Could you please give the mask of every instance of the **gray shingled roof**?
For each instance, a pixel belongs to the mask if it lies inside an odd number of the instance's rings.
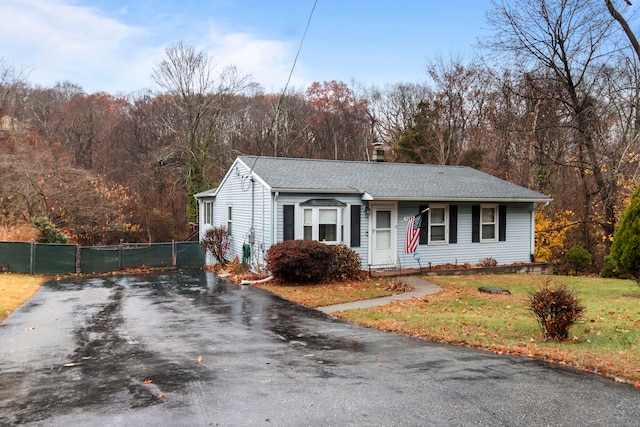
[[[446,166],[381,162],[364,162],[242,156],[238,158],[274,191],[357,193],[374,200],[434,200],[535,201],[549,201],[550,197],[506,181],[469,167],[457,166]]]

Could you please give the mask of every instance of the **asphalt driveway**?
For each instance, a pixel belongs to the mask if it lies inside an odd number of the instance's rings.
[[[0,425],[85,426],[401,426],[456,425],[527,426],[550,425],[575,426],[636,426],[640,419],[640,393],[633,387],[594,375],[522,358],[501,356],[466,348],[436,344],[350,325],[320,312],[292,304],[257,288],[220,283],[212,273],[198,272],[191,274],[173,272],[135,276],[117,276],[50,283],[0,325]]]

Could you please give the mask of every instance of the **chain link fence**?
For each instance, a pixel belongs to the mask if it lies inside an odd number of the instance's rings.
[[[30,242],[0,242],[0,271],[35,274],[50,274],[101,273],[136,268],[160,268],[199,269],[204,265],[205,255],[203,247],[197,242],[178,242],[147,244],[128,244],[122,243],[117,246],[101,246],[85,247],[69,244],[49,244]]]

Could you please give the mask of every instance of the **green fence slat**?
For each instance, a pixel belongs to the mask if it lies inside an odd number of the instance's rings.
[[[71,274],[76,272],[77,265],[80,273],[103,273],[125,269],[145,267],[151,268],[176,267],[180,269],[201,269],[205,262],[205,255],[203,247],[197,242],[159,243],[146,246],[108,246],[82,247],[66,244],[47,244],[23,242],[0,242],[0,271],[23,273],[50,274]],[[79,262],[76,258],[79,252],[80,257]]]
[[[101,273],[119,270],[119,247],[80,247],[80,273]]]
[[[148,268],[173,267],[173,245],[170,243],[162,243],[160,244],[154,244],[150,246],[138,247],[124,247],[122,253],[122,267],[126,269],[131,268],[150,267]]]
[[[76,262],[77,246],[66,244],[35,244],[34,274],[71,274],[76,272]]]
[[[189,270],[190,269],[201,269],[205,262],[205,255],[203,247],[197,242],[178,242],[176,245],[176,267],[179,269]]]
[[[30,273],[31,243],[25,242],[0,242],[0,271],[23,273]]]

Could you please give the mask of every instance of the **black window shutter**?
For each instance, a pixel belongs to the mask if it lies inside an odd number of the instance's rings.
[[[472,205],[472,242],[480,242],[480,205]]]
[[[458,216],[457,212],[458,210],[456,205],[450,205],[449,208],[449,244],[453,244],[457,243],[457,236]]]
[[[419,206],[419,211],[422,219],[419,238],[419,244],[424,245],[428,244],[428,233],[429,229],[428,218],[428,211],[425,210],[429,207],[424,205]]]
[[[506,205],[499,205],[498,222],[499,229],[498,231],[499,241],[506,241],[506,228],[507,212]]]
[[[295,230],[294,223],[295,225],[294,216],[294,205],[283,205],[283,240],[294,240],[295,236],[294,230]]]
[[[360,232],[361,222],[361,205],[351,205],[350,220],[350,247],[360,247],[361,243],[361,236]]]

